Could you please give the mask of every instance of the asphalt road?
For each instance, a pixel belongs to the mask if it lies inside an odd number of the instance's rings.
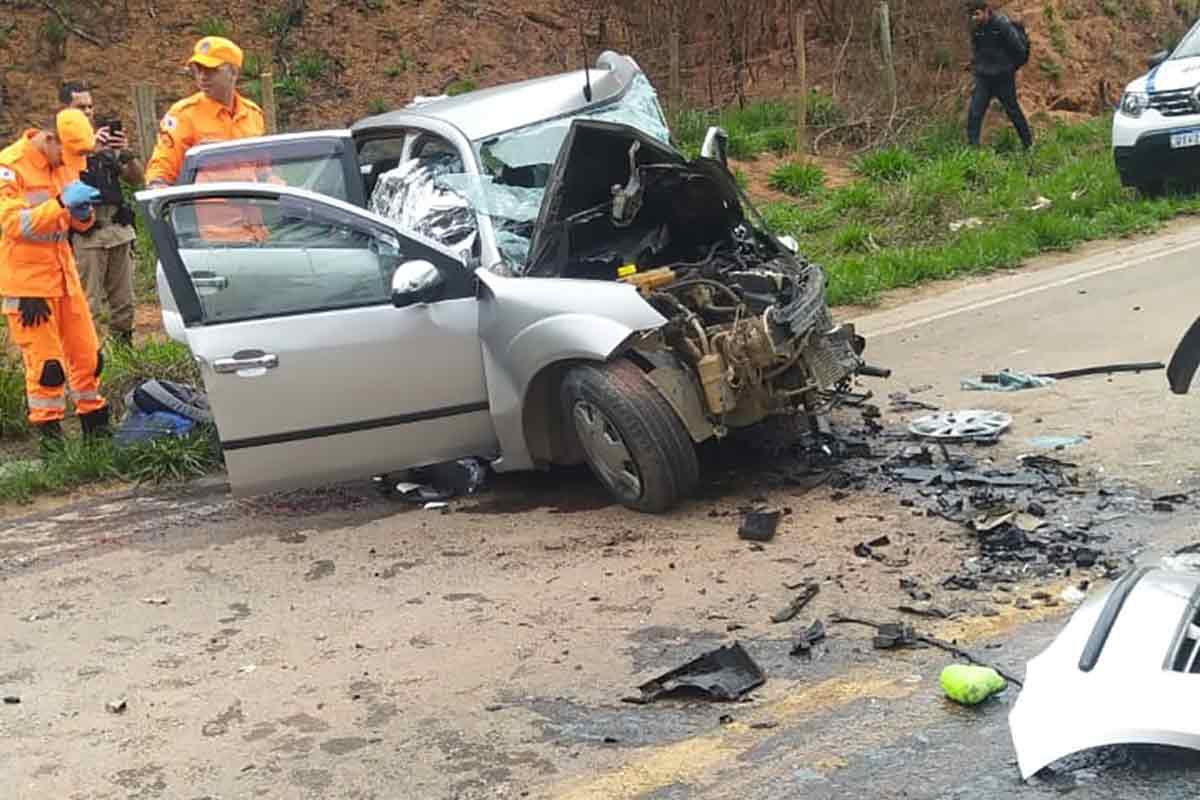
[[[976,551],[959,525],[914,513],[886,492],[807,490],[770,480],[770,466],[718,461],[701,498],[665,517],[642,517],[610,505],[585,472],[504,477],[481,496],[456,501],[448,516],[398,507],[362,485],[237,502],[213,484],[168,496],[125,492],[7,516],[0,524],[0,694],[21,701],[0,706],[0,787],[15,798],[740,798],[904,798],[1191,797],[1200,769],[1191,755],[1122,750],[1073,761],[1027,785],[1019,780],[1005,719],[1016,689],[973,711],[942,699],[936,677],[949,658],[935,649],[878,654],[864,629],[836,624],[811,662],[789,656],[796,629],[836,611],[885,620],[907,599],[896,579],[912,578],[954,615],[923,629],[956,640],[1014,673],[1055,635],[1070,607],[943,589],[938,582]],[[1154,239],[1096,248],[1018,273],[938,290],[857,319],[874,362],[897,370],[893,380],[870,385],[880,398],[899,391],[945,407],[996,407],[1014,414],[1014,426],[988,455],[1000,461],[1033,449],[1036,435],[1086,434],[1092,438],[1064,453],[1083,467],[1090,485],[1124,482],[1146,495],[1195,489],[1196,434],[1187,423],[1194,399],[1169,396],[1163,373],[1075,379],[1036,391],[1007,394],[962,392],[959,379],[996,369],[1053,370],[1118,361],[1165,360],[1196,312],[1200,226],[1181,225]],[[623,703],[641,682],[737,638],[770,676],[747,703]],[[1132,513],[1112,523],[1113,546],[1147,560],[1197,538],[1197,512],[1182,507],[1172,514]],[[740,507],[758,502],[792,509],[774,542],[754,548],[734,536]],[[816,580],[822,592],[792,624],[770,622],[801,580]],[[855,557],[853,544],[887,533],[895,557],[876,562]],[[1086,575],[1019,586],[1013,596],[1058,591]]]

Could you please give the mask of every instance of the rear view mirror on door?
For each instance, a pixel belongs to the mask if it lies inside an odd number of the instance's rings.
[[[392,302],[395,307],[402,308],[419,303],[435,302],[441,295],[445,281],[441,271],[427,260],[412,260],[401,264],[392,275]]]

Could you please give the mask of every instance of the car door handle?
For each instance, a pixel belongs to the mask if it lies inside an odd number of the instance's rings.
[[[192,274],[192,281],[195,288],[199,289],[203,288],[221,290],[228,288],[229,280],[227,277],[208,274]]]
[[[265,353],[258,351],[244,353],[238,353],[231,357],[214,360],[213,365],[215,372],[223,374],[235,373],[249,369],[273,369],[279,365],[278,355]]]

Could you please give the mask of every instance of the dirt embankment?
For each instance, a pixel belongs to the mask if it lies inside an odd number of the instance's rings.
[[[494,84],[573,67],[607,47],[635,54],[665,94],[671,86],[671,5],[678,4],[680,96],[691,105],[734,103],[738,97],[778,96],[791,90],[795,59],[785,0],[752,0],[738,5],[707,0],[658,0],[637,5],[619,0],[591,9],[582,17],[560,0],[500,0],[484,3],[450,0],[270,0],[262,4],[184,3],[173,0],[12,0],[0,28],[0,134],[9,137],[55,110],[57,85],[65,79],[88,79],[96,85],[101,112],[131,117],[133,86],[142,82],[157,87],[158,111],[193,89],[182,67],[192,42],[203,33],[223,33],[239,41],[250,57],[249,68],[273,69],[286,126],[295,129],[342,125],[369,112],[400,105],[412,96]],[[1011,3],[1010,14],[1025,21],[1033,41],[1033,56],[1021,80],[1030,107],[1091,114],[1113,102],[1125,82],[1143,70],[1144,57],[1158,48],[1162,37],[1177,36],[1185,23],[1169,0],[1141,0],[1122,4],[1089,0],[1027,0]],[[850,119],[880,102],[880,57],[873,1],[812,2],[807,27],[809,78]],[[958,0],[891,0],[902,105],[961,97],[967,82],[968,35]]]

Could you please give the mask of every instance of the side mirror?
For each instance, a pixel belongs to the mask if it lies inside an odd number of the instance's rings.
[[[701,157],[715,160],[727,167],[727,155],[728,135],[726,131],[716,126],[710,126],[707,131],[701,150]]]
[[[1153,68],[1158,66],[1169,58],[1171,52],[1167,50],[1161,50],[1150,56],[1147,60],[1147,66]]]
[[[437,267],[425,260],[415,260],[402,263],[395,271],[392,278],[392,304],[399,309],[416,304],[433,302],[439,299],[445,283],[444,277]]]
[[[799,253],[799,245],[796,239],[789,235],[778,236],[777,239],[780,244],[794,255]]]

